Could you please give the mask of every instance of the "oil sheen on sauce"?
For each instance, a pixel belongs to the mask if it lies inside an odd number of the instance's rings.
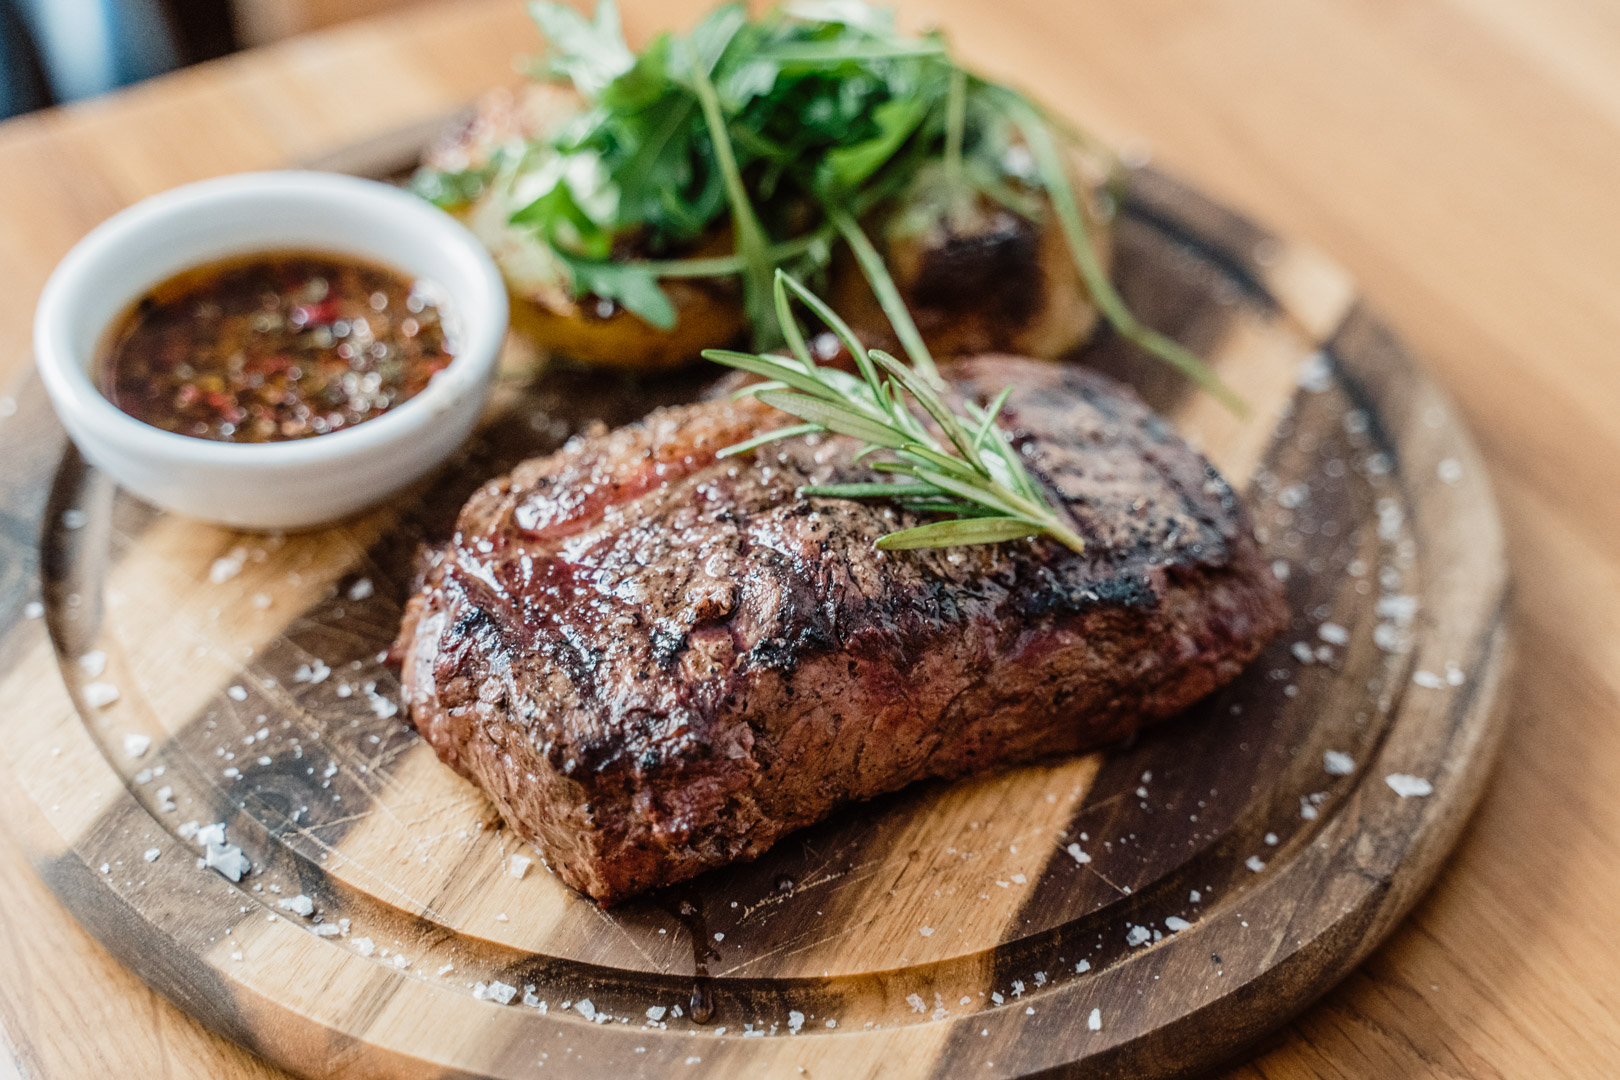
[[[455,356],[439,289],[386,267],[350,257],[302,251],[257,253],[190,269],[154,288],[115,323],[101,350],[97,378],[105,396],[122,411],[161,430],[203,439],[247,443],[297,440],[341,431],[374,418],[420,393]]]

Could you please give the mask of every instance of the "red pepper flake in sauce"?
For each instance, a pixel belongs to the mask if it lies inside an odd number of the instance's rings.
[[[223,261],[189,270],[152,290],[118,324],[103,355],[100,381],[106,395],[120,410],[160,429],[198,438],[247,443],[295,440],[343,430],[378,416],[422,391],[432,377],[454,359],[435,288],[385,267],[350,258],[302,252],[276,252]]]

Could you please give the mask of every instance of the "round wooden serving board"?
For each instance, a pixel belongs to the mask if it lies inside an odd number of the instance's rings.
[[[0,754],[34,811],[16,827],[64,904],[121,960],[208,1025],[302,1075],[354,1077],[981,1076],[1170,1076],[1196,1071],[1235,1053],[1325,991],[1382,939],[1428,884],[1481,790],[1502,723],[1492,706],[1505,663],[1503,535],[1481,462],[1449,404],[1325,259],[1264,233],[1155,172],[1137,170],[1120,213],[1118,278],[1135,310],[1212,359],[1253,408],[1242,421],[1104,334],[1079,358],[1129,379],[1242,489],[1292,602],[1293,624],[1234,685],[1128,747],[951,784],[923,783],[792,836],[763,858],[605,912],[560,885],[397,714],[397,677],[379,658],[395,633],[419,541],[443,527],[477,482],[599,420],[622,424],[658,403],[696,396],[716,371],[650,381],[512,367],[484,432],[446,474],[397,503],[328,531],[282,537],[235,534],[162,514],[116,491],[67,447],[36,385],[0,436]],[[196,826],[219,822],[253,865],[239,885],[200,864]],[[395,165],[396,140],[326,164],[377,173]]]

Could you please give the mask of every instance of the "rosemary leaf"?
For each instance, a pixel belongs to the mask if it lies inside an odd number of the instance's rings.
[[[770,443],[790,438],[813,434],[824,430],[820,425],[808,423],[773,429],[746,441],[728,447],[719,452],[718,458],[726,458],[748,452]]]
[[[935,548],[1003,542],[1032,537],[1042,531],[1039,526],[1022,519],[1010,517],[982,517],[950,520],[931,523],[888,534],[876,541],[877,548],[885,551]]]
[[[906,434],[889,425],[864,415],[854,409],[825,400],[787,391],[769,391],[757,395],[758,399],[783,411],[835,432],[891,449],[897,449],[906,445],[909,441]]]

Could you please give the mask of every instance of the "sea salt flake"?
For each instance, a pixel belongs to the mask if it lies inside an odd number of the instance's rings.
[[[1433,793],[1433,784],[1426,779],[1408,774],[1394,773],[1385,777],[1387,785],[1401,798],[1414,797],[1424,797]]]
[[[1297,380],[1299,387],[1311,393],[1320,393],[1332,388],[1332,372],[1330,363],[1326,355],[1321,351],[1316,351],[1307,356],[1300,365]]]
[[[223,822],[217,822],[198,828],[195,832],[195,837],[198,843],[204,845],[224,845],[226,835],[226,827]]]
[[[789,1014],[788,1025],[789,1031],[796,1035],[804,1025],[805,1017],[802,1012],[795,1010],[790,1010]]]
[[[1355,771],[1355,763],[1352,757],[1344,752],[1333,750],[1329,750],[1324,753],[1323,764],[1324,769],[1328,774],[1337,776],[1350,775]]]
[[[1127,945],[1133,947],[1139,946],[1147,942],[1152,936],[1149,928],[1139,925],[1131,925],[1128,930],[1126,937]]]
[[[488,997],[503,1005],[509,1004],[516,996],[518,991],[516,986],[499,981],[492,981],[488,988]]]
[[[1081,960],[1075,965],[1075,973],[1084,973],[1090,970],[1091,966],[1089,960]]]
[[[247,556],[246,548],[236,547],[228,555],[215,559],[210,566],[209,579],[212,584],[223,584],[238,576],[244,567]]]
[[[314,913],[314,902],[306,895],[300,894],[290,898],[285,898],[277,901],[277,907],[283,910],[291,911],[295,914],[306,918]]]
[[[597,1014],[594,1006],[590,999],[584,998],[574,1003],[573,1008],[588,1020],[594,1020]]]
[[[120,692],[116,685],[106,682],[90,682],[83,687],[83,694],[87,704],[94,708],[104,708],[119,700]]]
[[[1177,916],[1169,916],[1164,921],[1166,928],[1173,932],[1180,932],[1190,928],[1191,924],[1186,920]]]
[[[132,733],[124,736],[123,745],[126,756],[132,759],[136,759],[142,757],[150,747],[152,740],[148,735]]]
[[[238,846],[229,844],[209,844],[205,850],[205,865],[234,882],[240,882],[242,878],[251,868],[251,863]]]

